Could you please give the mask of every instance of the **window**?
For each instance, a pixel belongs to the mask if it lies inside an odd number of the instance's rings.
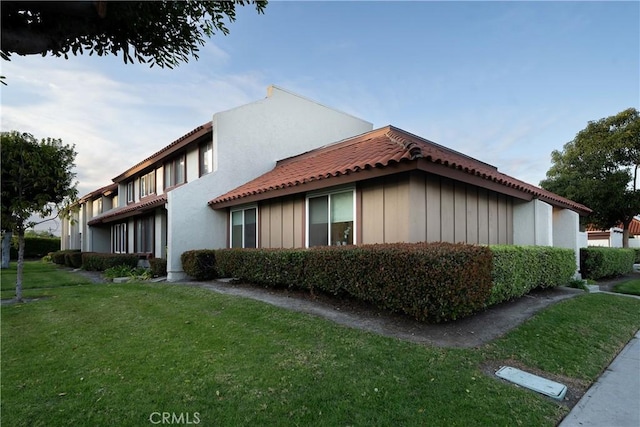
[[[127,203],[130,203],[134,201],[134,183],[135,182],[131,181],[127,183],[126,192],[126,199]]]
[[[255,207],[239,210],[231,211],[231,228],[230,232],[231,236],[230,240],[232,248],[257,248],[257,208]]]
[[[307,216],[308,220],[307,237],[307,243],[309,247],[313,246],[332,245],[350,245],[354,243],[354,190],[350,190],[329,194],[307,197]]]
[[[103,202],[102,198],[98,198],[100,199],[95,200],[94,209],[93,215],[95,216],[101,214],[103,211]]]
[[[141,198],[155,193],[155,170],[145,175],[140,178],[140,196]]]
[[[154,252],[154,217],[152,216],[142,218],[135,220],[135,252],[139,253]]]
[[[213,172],[213,143],[214,142],[210,141],[199,146],[199,154],[200,164],[199,168],[200,172],[200,176]]]
[[[112,253],[127,253],[127,223],[122,223],[120,224],[116,224],[112,226],[111,235],[111,249]]]
[[[164,187],[166,188],[181,184],[186,181],[186,158],[185,153],[179,156],[168,162],[164,166]]]

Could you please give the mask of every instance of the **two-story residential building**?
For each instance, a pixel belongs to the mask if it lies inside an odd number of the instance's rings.
[[[213,120],[197,128],[115,177],[112,183],[80,199],[76,225],[65,225],[63,247],[104,252],[144,253],[167,258],[168,281],[185,279],[179,256],[189,249],[237,247],[285,248],[374,243],[437,241],[495,244],[548,245],[574,249],[578,266],[578,248],[586,245],[586,235],[579,232],[578,216],[590,213],[589,208],[497,171],[496,167],[389,125],[373,131],[370,123],[273,86],[265,99],[213,115]]]
[[[320,104],[275,86],[270,86],[264,99],[213,115],[212,121],[201,125],[115,177],[112,183],[81,198],[78,203],[74,222],[64,221],[63,228],[62,248],[101,252],[148,253],[156,257],[167,257],[168,280],[178,280],[184,277],[179,256],[186,250],[200,248],[217,248],[226,246],[226,213],[208,209],[207,201],[266,172],[273,167],[278,159],[294,155],[340,139],[372,130],[371,123]]]

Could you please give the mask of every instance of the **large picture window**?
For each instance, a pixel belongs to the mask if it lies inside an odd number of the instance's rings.
[[[210,141],[199,146],[199,150],[200,166],[199,164],[200,176],[213,172],[213,143],[214,142]]]
[[[153,252],[154,240],[154,217],[152,216],[142,218],[135,220],[135,252],[140,253],[146,253]]]
[[[307,216],[308,220],[307,235],[307,243],[309,247],[313,246],[334,245],[350,245],[354,243],[354,190],[348,190],[334,193],[308,197],[307,202]]]
[[[113,225],[111,231],[111,249],[112,253],[127,253],[127,223],[122,223]]]
[[[156,178],[155,170],[145,175],[140,178],[140,196],[141,198],[155,193],[155,188]]]
[[[248,208],[239,210],[235,210],[231,212],[231,219],[230,240],[232,248],[257,248],[257,208],[255,207]]]
[[[164,164],[164,186],[165,188],[174,186],[186,182],[186,158],[185,154],[183,154]]]

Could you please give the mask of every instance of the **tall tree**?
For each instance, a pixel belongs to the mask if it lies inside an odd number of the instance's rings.
[[[552,155],[552,165],[547,174],[547,178],[540,183],[543,188],[591,207],[593,213],[585,220],[603,229],[623,225],[623,246],[628,248],[629,238],[629,227],[634,216],[640,214],[640,190],[638,186],[638,170],[640,166],[640,113],[633,107],[612,116],[589,122],[586,128],[580,131],[573,140],[565,144],[562,151],[553,150]]]
[[[51,214],[54,209],[64,212],[66,207],[77,197],[77,187],[73,170],[76,153],[74,146],[64,145],[60,139],[47,138],[39,142],[30,134],[13,131],[0,133],[0,148],[2,161],[1,170],[1,199],[2,229],[16,233],[19,241],[18,254],[16,290],[16,301],[22,301],[22,283],[24,259],[25,230],[35,224],[28,219],[36,213],[43,217]]]
[[[82,54],[86,50],[91,55],[122,54],[125,63],[135,61],[171,68],[182,62],[187,62],[191,56],[198,60],[199,46],[203,46],[206,38],[217,32],[229,34],[225,21],[232,22],[236,20],[236,7],[253,4],[258,13],[263,13],[268,1],[239,0],[229,1],[45,1],[15,1],[5,0],[0,2],[1,14],[1,53],[4,60],[14,53],[20,55],[36,54],[62,56]]]

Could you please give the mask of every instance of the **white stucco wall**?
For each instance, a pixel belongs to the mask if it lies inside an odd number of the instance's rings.
[[[513,219],[514,237],[513,241],[515,245],[528,245],[553,246],[554,242],[553,227],[553,209],[551,205],[537,199],[526,202],[518,202],[514,203],[513,212]]]
[[[192,181],[168,193],[168,233],[169,251],[167,259],[168,280],[175,281],[185,277],[180,261],[180,255],[185,251],[193,249],[226,247],[227,232],[226,213],[214,211],[207,206],[208,201],[272,169],[278,160],[305,152],[315,148],[372,130],[371,123],[332,109],[271,85],[265,99],[213,115],[214,172]]]
[[[579,231],[579,215],[575,212],[568,209],[557,209],[553,209],[553,245],[556,247],[572,249],[574,251],[576,262],[576,270],[579,270],[580,262],[580,258],[579,249],[583,243],[583,239]]]

